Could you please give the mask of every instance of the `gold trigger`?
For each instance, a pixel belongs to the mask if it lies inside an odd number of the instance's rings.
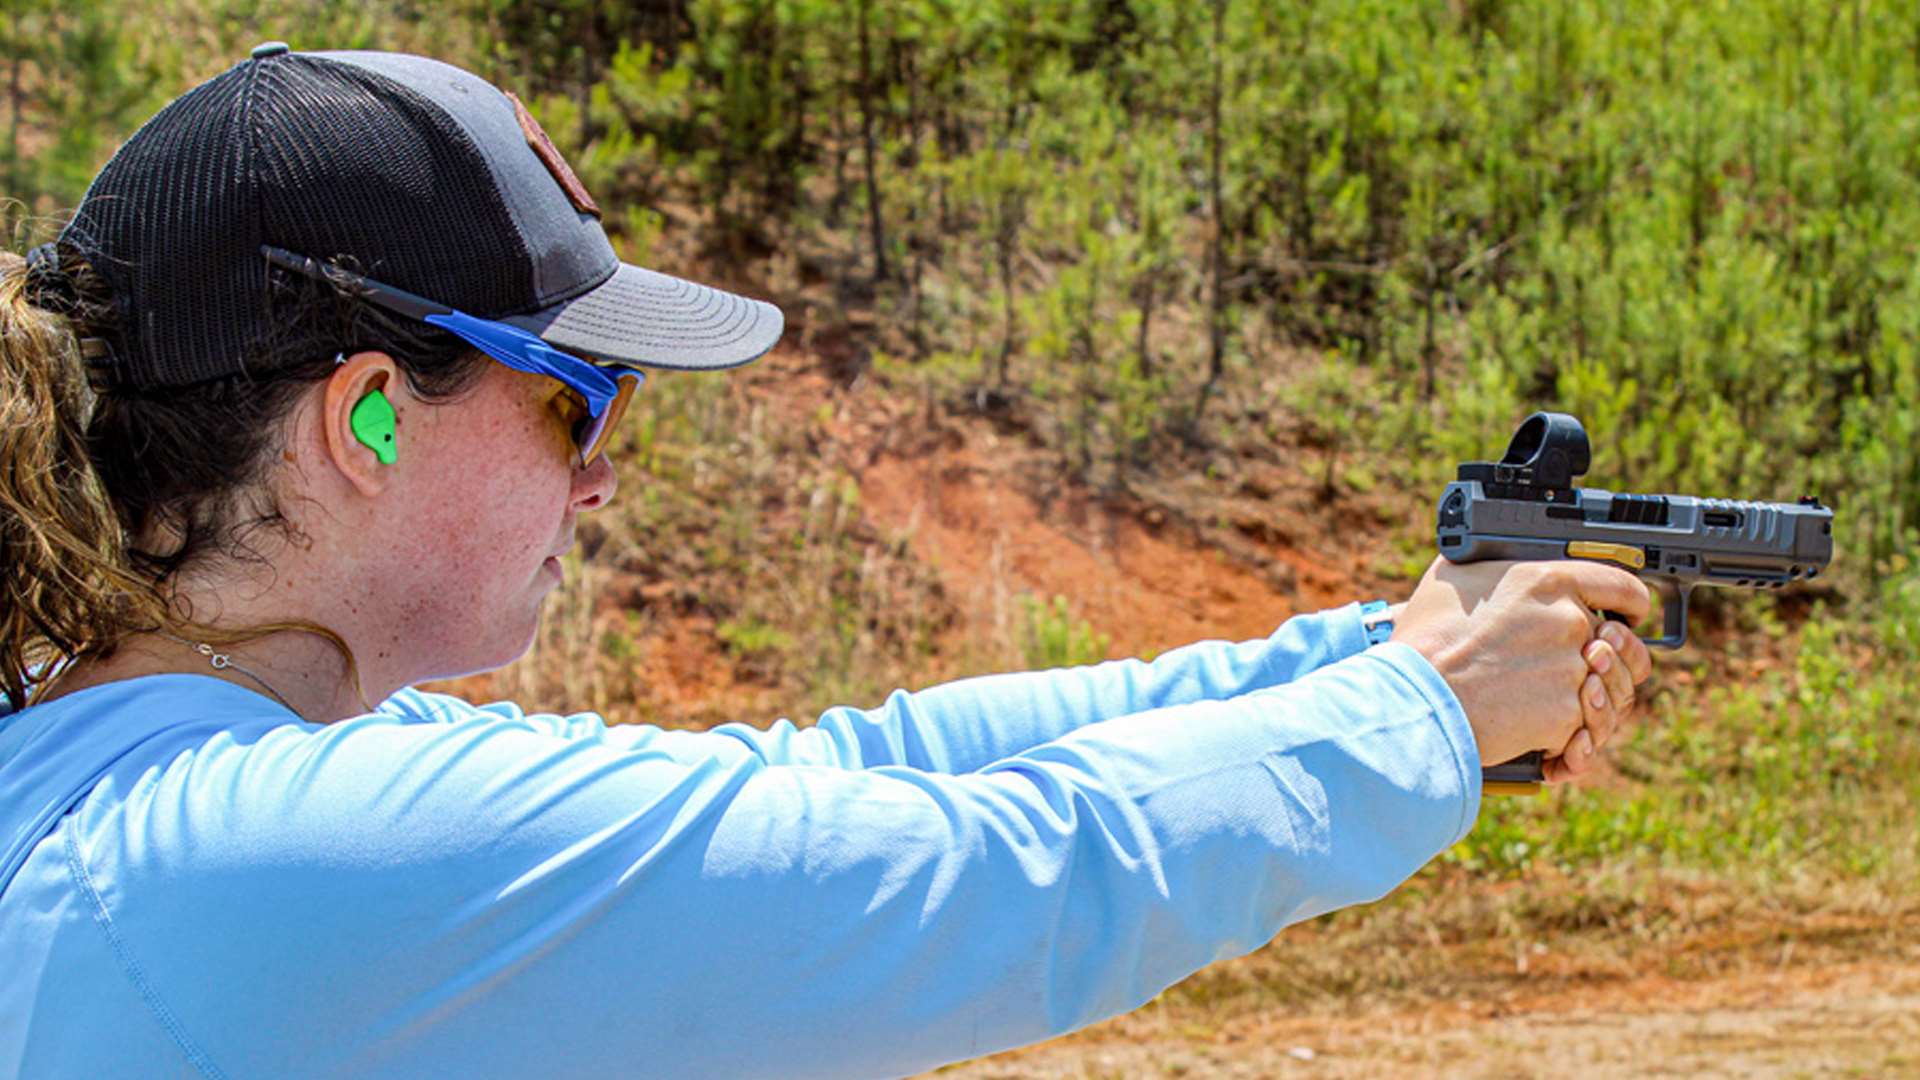
[[[1567,557],[1611,562],[1631,570],[1637,571],[1645,568],[1646,558],[1644,550],[1626,544],[1586,541],[1572,541],[1567,544],[1566,553]]]

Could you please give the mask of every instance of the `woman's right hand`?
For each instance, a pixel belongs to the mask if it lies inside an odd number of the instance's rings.
[[[1565,753],[1594,710],[1582,708],[1581,692],[1591,672],[1587,651],[1600,619],[1596,611],[1619,611],[1634,625],[1646,617],[1651,605],[1647,587],[1627,571],[1605,564],[1576,560],[1456,564],[1437,558],[1397,618],[1392,639],[1415,648],[1433,665],[1458,697],[1476,736],[1483,765],[1497,764],[1538,749],[1556,756]],[[1644,649],[1634,654],[1630,672],[1633,683],[1646,679]],[[1610,731],[1590,732],[1589,740],[1603,739]]]

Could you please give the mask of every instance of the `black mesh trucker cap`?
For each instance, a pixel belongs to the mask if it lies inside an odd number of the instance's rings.
[[[424,57],[374,52],[296,53],[270,42],[248,59],[168,104],[133,135],[96,177],[59,242],[83,254],[112,287],[124,330],[104,374],[113,385],[172,386],[240,373],[249,348],[269,335],[267,245],[333,264],[473,315],[518,325],[558,347],[602,359],[663,368],[710,369],[744,364],[772,348],[784,324],[776,307],[619,262],[598,220],[599,209],[517,99],[463,70]]]

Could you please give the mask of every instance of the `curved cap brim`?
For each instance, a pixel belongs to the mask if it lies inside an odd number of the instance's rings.
[[[772,305],[623,263],[604,283],[572,299],[532,314],[505,317],[499,320],[534,333],[552,345],[601,359],[651,367],[694,370],[729,368],[750,362],[770,350],[782,333],[784,321],[781,311]]]

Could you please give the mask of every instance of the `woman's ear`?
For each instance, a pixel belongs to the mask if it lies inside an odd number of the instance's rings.
[[[394,398],[401,383],[395,362],[384,352],[365,351],[341,358],[326,387],[322,409],[321,424],[327,452],[336,469],[362,494],[375,497],[385,489],[389,470],[400,453],[399,416]]]

